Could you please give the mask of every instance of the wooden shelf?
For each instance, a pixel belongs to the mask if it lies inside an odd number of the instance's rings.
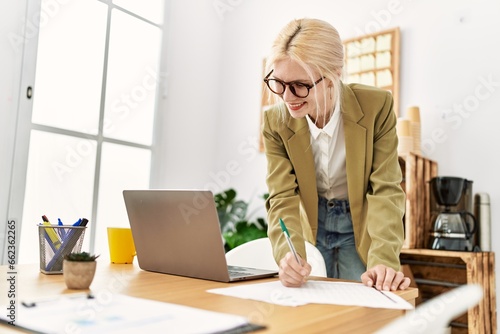
[[[471,333],[497,333],[495,281],[495,260],[493,252],[460,252],[425,249],[405,249],[400,253],[401,264],[409,266],[419,291],[418,304],[450,290],[464,284],[480,284],[483,288],[484,297],[481,302],[465,314],[455,319],[451,324],[452,334]]]
[[[394,112],[399,116],[399,80],[400,58],[400,29],[397,27],[383,31],[343,40],[345,52],[345,69],[346,77],[343,82],[350,83],[359,83],[374,86],[391,91],[394,101]]]

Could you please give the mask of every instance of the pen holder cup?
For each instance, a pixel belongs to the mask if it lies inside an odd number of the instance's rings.
[[[39,225],[39,238],[40,260],[40,271],[45,274],[63,274],[63,261],[65,256],[74,252],[80,252],[82,247],[86,226],[49,226]]]

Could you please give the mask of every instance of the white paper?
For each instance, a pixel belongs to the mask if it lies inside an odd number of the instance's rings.
[[[278,281],[274,282],[242,285],[226,288],[221,288],[208,290],[208,292],[229,296],[255,300],[286,306],[297,306],[311,303],[360,306],[376,308],[401,309],[413,309],[413,306],[402,298],[391,292],[381,291],[366,286],[360,283],[342,282],[309,281],[299,288],[291,288],[285,287]]]
[[[92,333],[209,333],[231,329],[249,323],[244,317],[203,310],[190,307],[115,294],[110,294],[91,299],[83,298],[60,298],[50,301],[39,301],[32,307],[25,307],[19,302],[15,325],[46,333],[77,333],[81,334]]]

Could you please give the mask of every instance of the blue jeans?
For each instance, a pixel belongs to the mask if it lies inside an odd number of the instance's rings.
[[[322,254],[326,264],[328,277],[346,279],[360,281],[360,275],[366,271],[366,266],[361,260],[356,250],[350,208],[348,200],[338,200],[334,199],[328,200],[319,196],[318,207],[318,229],[316,246]]]

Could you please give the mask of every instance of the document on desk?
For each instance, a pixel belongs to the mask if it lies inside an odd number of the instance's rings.
[[[342,282],[309,281],[299,288],[291,288],[285,287],[278,281],[274,282],[249,284],[226,288],[212,289],[207,291],[210,292],[230,296],[261,301],[286,306],[298,306],[311,303],[326,304],[360,306],[378,308],[401,309],[413,309],[413,306],[402,298],[391,292],[382,292],[373,288],[368,287],[360,283]]]
[[[118,294],[107,294],[90,299],[85,297],[60,297],[56,299],[19,304],[15,322],[15,326],[24,328],[41,333],[77,333],[81,334],[110,333],[130,334],[137,333],[224,333],[239,329],[238,333],[258,329],[264,327],[251,325],[244,317],[194,308],[180,305],[155,301]],[[8,321],[12,319],[5,319],[5,315],[0,314],[1,319]]]

